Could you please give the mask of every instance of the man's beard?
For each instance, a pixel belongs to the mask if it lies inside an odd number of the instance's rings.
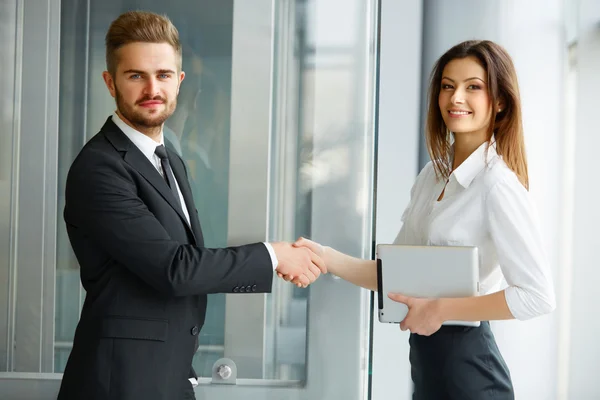
[[[153,97],[147,96],[137,101],[136,105],[146,101],[153,100],[161,101],[166,107],[161,111],[149,116],[135,109],[135,106],[132,106],[126,103],[115,85],[116,101],[117,109],[123,117],[135,126],[143,129],[160,127],[174,112],[176,105],[176,98],[171,102],[162,97],[158,96]]]

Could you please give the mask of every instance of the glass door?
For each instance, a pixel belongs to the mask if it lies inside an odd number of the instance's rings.
[[[79,279],[79,268],[68,241],[62,215],[66,174],[73,160],[85,142],[95,135],[115,107],[100,75],[105,69],[104,36],[111,21],[126,10],[142,9],[168,15],[178,28],[183,46],[183,66],[186,76],[179,94],[177,110],[165,124],[165,142],[179,153],[186,164],[207,247],[222,247],[259,241],[294,240],[301,234],[358,257],[372,257],[375,62],[377,1],[347,0],[173,0],[167,3],[151,0],[120,0],[102,4],[86,0],[48,1],[43,14],[16,0],[14,18],[22,17],[26,23],[15,30],[23,40],[23,54],[15,69],[47,54],[47,74],[38,74],[46,85],[58,84],[56,100],[44,99],[48,115],[28,114],[32,124],[50,122],[46,142],[28,141],[29,148],[18,147],[21,158],[34,147],[44,161],[37,166],[39,178],[55,189],[54,196],[34,196],[18,210],[6,212],[33,232],[39,229],[28,210],[44,209],[44,228],[37,237],[5,242],[18,256],[22,253],[31,257],[27,266],[8,262],[1,272],[21,297],[0,303],[6,324],[6,367],[0,374],[0,399],[17,392],[23,398],[55,399],[85,295]],[[206,322],[199,336],[200,346],[192,364],[201,378],[196,391],[198,398],[247,399],[367,399],[368,387],[371,294],[327,274],[306,290],[275,279],[271,295],[223,294],[209,296]],[[36,28],[47,26],[51,36],[41,53]],[[39,323],[38,336],[32,336],[27,327],[33,316]],[[23,81],[23,91],[33,94],[40,82]],[[28,193],[18,186],[15,197]],[[28,271],[25,275],[15,274],[13,270]],[[12,235],[14,228],[1,226]],[[11,324],[11,312],[18,316]],[[21,105],[16,95],[15,108]]]
[[[228,222],[230,187],[230,153],[233,136],[232,123],[232,66],[233,0],[191,2],[178,0],[166,3],[154,0],[132,1],[125,0],[103,3],[75,0],[63,0],[61,7],[61,71],[59,171],[59,211],[64,207],[64,186],[68,169],[83,144],[95,134],[115,108],[114,100],[109,94],[102,79],[102,72],[106,69],[104,38],[109,25],[119,14],[132,9],[141,9],[167,15],[178,28],[183,50],[183,66],[186,76],[181,86],[176,111],[166,122],[164,130],[165,143],[182,157],[187,167],[196,207],[200,218],[207,247],[227,247],[229,230]],[[79,267],[70,246],[63,220],[59,213],[58,223],[57,296],[55,350],[55,372],[62,372],[66,363],[85,293],[79,282]],[[198,374],[208,377],[212,375],[211,368],[215,361],[225,356],[225,294],[209,295],[206,322],[199,336],[199,349],[194,359],[194,368]],[[269,67],[269,59],[262,55],[263,67]],[[262,81],[261,86],[267,86],[268,82]]]

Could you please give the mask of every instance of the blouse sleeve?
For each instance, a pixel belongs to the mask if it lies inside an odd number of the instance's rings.
[[[508,306],[513,316],[520,320],[525,320],[551,312],[555,309],[555,297],[551,273],[543,247],[535,210],[530,200],[529,193],[516,179],[506,179],[495,184],[490,191],[487,197],[487,215],[491,237],[495,245],[500,266],[504,276],[509,286],[505,291],[505,295]]]

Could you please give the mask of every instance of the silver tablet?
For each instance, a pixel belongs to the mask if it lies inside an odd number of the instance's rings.
[[[479,262],[477,247],[388,245],[377,245],[378,304],[380,322],[389,323],[399,323],[404,319],[408,311],[407,305],[390,300],[387,293],[400,293],[408,296],[433,298],[448,297],[464,297],[477,296],[479,292]],[[479,321],[446,321],[443,325],[454,325],[479,326]]]

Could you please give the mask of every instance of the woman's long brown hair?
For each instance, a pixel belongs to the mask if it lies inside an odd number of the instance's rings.
[[[428,96],[428,112],[426,124],[426,138],[428,150],[438,178],[448,179],[452,168],[450,156],[451,148],[450,133],[444,122],[438,104],[443,70],[450,61],[470,57],[475,57],[486,71],[488,84],[488,94],[492,105],[491,118],[487,139],[489,144],[494,135],[496,146],[496,150],[510,169],[515,173],[525,188],[529,190],[528,172],[522,122],[522,118],[519,89],[515,68],[511,58],[504,48],[491,41],[477,41],[473,40],[463,42],[451,48],[436,62],[430,77],[430,84]],[[502,104],[502,111],[498,112],[496,104]]]

